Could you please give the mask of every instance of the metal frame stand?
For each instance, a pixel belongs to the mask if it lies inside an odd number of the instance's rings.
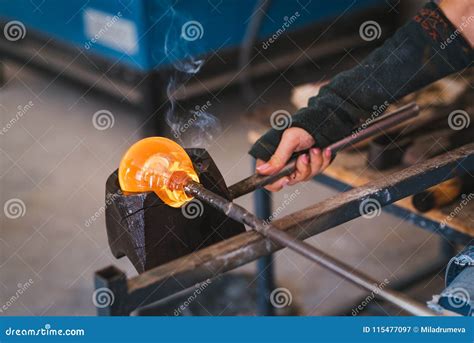
[[[115,267],[110,266],[96,272],[95,277],[95,288],[105,290],[113,295],[113,301],[107,306],[98,308],[98,315],[129,315],[138,309],[178,293],[188,288],[270,254],[284,247],[279,244],[269,244],[268,238],[254,231],[249,231],[230,238],[224,241],[199,250],[191,255],[187,255],[151,269],[129,279],[124,272]],[[367,198],[376,199],[382,207],[388,208],[393,213],[410,220],[409,212],[391,204],[408,196],[426,189],[445,180],[449,177],[453,177],[458,169],[474,170],[474,142],[465,146],[376,180],[348,191],[338,194],[272,222],[273,226],[302,240],[321,233],[360,216],[360,202]],[[452,241],[464,244],[472,241],[472,237],[447,227],[435,231]],[[453,231],[446,235],[446,230]],[[336,261],[340,264],[344,262]],[[388,192],[391,196],[387,197]]]

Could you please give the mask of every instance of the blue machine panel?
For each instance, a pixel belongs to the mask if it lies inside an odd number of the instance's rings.
[[[0,18],[5,22],[16,20],[24,24],[27,32],[32,30],[66,43],[81,47],[88,51],[141,70],[149,70],[168,65],[189,55],[204,54],[217,50],[235,47],[241,43],[247,26],[258,0],[124,0],[120,1],[104,0],[90,0],[86,1],[74,0],[48,0],[44,1],[28,0],[0,0]],[[371,7],[387,5],[384,0],[345,0],[333,1],[311,0],[273,0],[261,29],[260,38],[265,39],[284,27],[285,31],[291,31],[347,13],[363,10]],[[183,39],[183,27],[190,29],[189,33],[198,35]]]

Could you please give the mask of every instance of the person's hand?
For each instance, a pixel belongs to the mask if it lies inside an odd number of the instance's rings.
[[[268,162],[257,160],[256,165],[257,165],[256,172],[263,175],[270,175],[276,173],[284,167],[294,152],[308,149],[315,144],[315,140],[308,132],[301,128],[294,127],[289,128],[284,131],[280,142],[274,154]],[[278,191],[286,185],[293,185],[299,182],[307,180],[324,170],[331,163],[331,152],[328,148],[323,151],[318,148],[312,148],[308,154],[304,154],[298,157],[296,164],[296,171],[290,175],[282,178],[272,184],[265,186],[266,189],[272,191]]]

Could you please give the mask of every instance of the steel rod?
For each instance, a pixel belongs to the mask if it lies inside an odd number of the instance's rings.
[[[246,225],[274,242],[286,247],[315,262],[364,289],[374,293],[381,298],[391,303],[413,315],[420,316],[432,316],[436,314],[422,305],[401,293],[390,289],[377,287],[377,281],[362,273],[353,269],[349,266],[342,262],[337,260],[309,244],[294,237],[286,232],[278,229],[268,222],[258,218],[244,208],[208,190],[198,183],[190,181],[184,187],[186,193],[222,211],[229,217]]]
[[[418,115],[419,111],[419,107],[416,103],[412,102],[390,113],[385,115],[368,127],[355,130],[353,134],[327,146],[333,154],[366,139],[382,132]],[[290,162],[277,173],[272,175],[266,175],[254,174],[247,178],[240,181],[229,187],[231,198],[234,199],[251,192],[256,189],[272,183],[285,176],[292,174],[296,168],[296,158],[293,158]],[[297,154],[308,153],[308,149]]]

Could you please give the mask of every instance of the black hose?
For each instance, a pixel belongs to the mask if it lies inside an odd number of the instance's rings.
[[[253,102],[256,97],[256,93],[252,85],[250,74],[249,72],[244,72],[245,69],[250,67],[250,63],[252,55],[252,51],[255,44],[258,39],[258,35],[260,31],[263,20],[271,2],[271,0],[259,0],[253,12],[252,17],[250,20],[245,33],[240,50],[238,72],[240,73],[239,80],[241,85],[242,95],[245,101],[249,104],[253,103]]]

